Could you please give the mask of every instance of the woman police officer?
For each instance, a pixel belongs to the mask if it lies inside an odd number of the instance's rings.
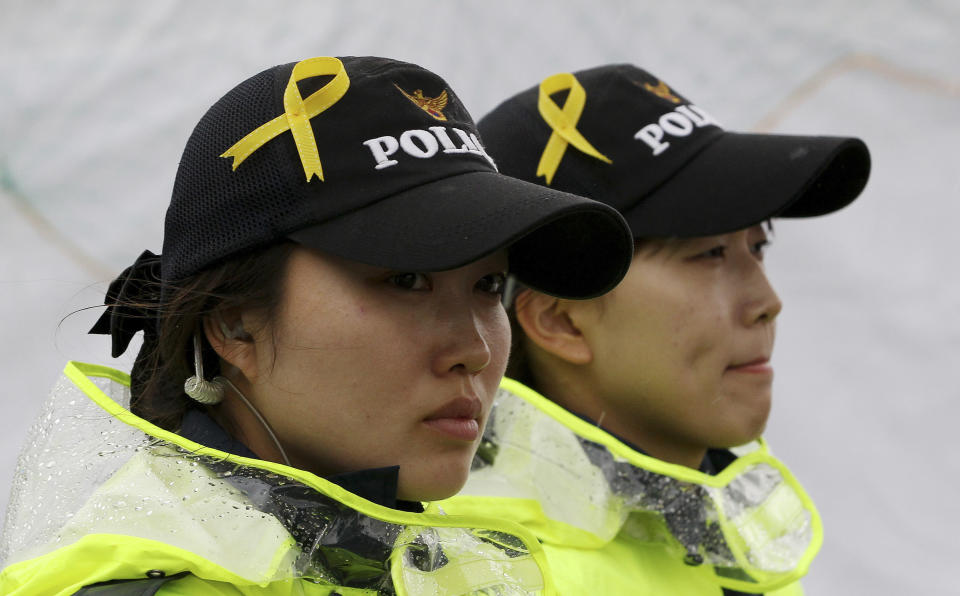
[[[114,357],[124,352],[135,332],[144,331],[144,342],[130,376],[105,367],[71,362],[46,405],[22,455],[3,538],[0,583],[3,594],[390,594],[553,593],[539,544],[521,527],[481,515],[451,518],[418,503],[450,496],[462,486],[508,357],[509,325],[500,300],[507,269],[540,291],[570,298],[593,297],[616,285],[630,264],[630,234],[619,214],[605,205],[498,175],[464,107],[440,77],[418,66],[378,57],[320,58],[272,67],[240,83],[204,114],[185,147],[167,213],[162,256],[146,252],[109,287],[106,312],[91,332],[111,335]]]
[[[502,103],[479,123],[489,151],[505,173],[616,206],[630,224],[636,245],[632,266],[620,286],[604,296],[578,303],[522,288],[515,300],[515,348],[508,373],[528,385],[505,379],[466,488],[443,507],[456,514],[492,510],[533,530],[542,542],[564,594],[664,594],[799,593],[799,582],[821,543],[820,520],[811,501],[784,465],[773,457],[760,437],[770,409],[774,323],[782,304],[764,274],[763,255],[770,218],[821,215],[848,205],[862,190],[869,174],[869,153],[859,139],[734,133],[724,131],[711,116],[650,73],[623,63],[556,75]]]

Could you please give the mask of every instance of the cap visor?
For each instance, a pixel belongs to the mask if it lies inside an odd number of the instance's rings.
[[[391,269],[415,271],[440,271],[458,268],[506,247],[509,251],[510,270],[522,283],[548,294],[568,298],[585,298],[600,295],[613,288],[627,271],[632,257],[632,237],[621,215],[607,205],[498,174],[480,171],[460,174],[415,187],[358,210],[288,235],[301,244],[350,259]]]
[[[731,232],[751,226],[773,217],[806,217],[829,213],[850,204],[864,188],[870,171],[870,157],[866,145],[858,138],[732,133],[727,132],[700,152],[680,170],[625,214],[635,236],[701,236]]]

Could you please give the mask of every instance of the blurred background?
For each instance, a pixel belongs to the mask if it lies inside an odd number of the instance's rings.
[[[861,136],[872,150],[874,170],[865,192],[853,206],[826,218],[778,223],[767,267],[784,303],[775,355],[775,403],[766,438],[812,494],[825,521],[826,542],[805,583],[808,594],[960,594],[953,566],[960,555],[960,388],[960,260],[952,241],[960,231],[960,3],[953,0],[676,1],[629,0],[329,2],[155,1],[105,0],[83,3],[52,0],[4,0],[0,36],[0,367],[4,386],[0,409],[0,509],[4,508],[18,449],[41,403],[68,358],[129,368],[137,346],[118,362],[110,359],[108,338],[84,335],[98,315],[107,283],[145,248],[160,252],[162,223],[180,153],[192,127],[208,107],[234,84],[266,67],[317,55],[379,54],[420,64],[443,75],[476,117],[550,74],[614,62],[632,62],[650,70],[734,130]]]

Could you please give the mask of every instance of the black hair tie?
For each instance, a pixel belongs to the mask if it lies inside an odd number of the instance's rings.
[[[133,265],[125,269],[110,285],[107,291],[104,302],[107,308],[88,333],[110,335],[112,340],[112,357],[116,358],[124,353],[133,337],[139,331],[144,331],[147,340],[157,335],[161,297],[161,257],[146,249],[137,259]]]

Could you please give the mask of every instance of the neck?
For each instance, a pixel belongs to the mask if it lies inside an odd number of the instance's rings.
[[[597,426],[646,454],[660,460],[698,470],[708,450],[705,446],[687,443],[665,435],[657,430],[646,427],[637,417],[635,413],[623,414],[602,403],[598,403],[594,400],[574,399],[561,399],[553,400],[566,409],[585,417],[594,422]]]
[[[689,442],[665,432],[666,428],[654,420],[648,423],[649,418],[639,414],[634,408],[626,411],[617,407],[615,400],[607,400],[595,390],[598,385],[575,371],[554,370],[547,374],[539,374],[533,370],[533,387],[550,399],[567,410],[587,418],[600,428],[627,442],[649,456],[671,463],[698,470],[707,452],[707,446]],[[643,403],[640,395],[631,403]]]
[[[243,443],[261,459],[288,465],[292,465],[279,442],[267,422],[246,396],[250,394],[249,384],[239,379],[236,383],[229,381],[226,391],[226,398],[212,413],[215,420],[237,440]]]

